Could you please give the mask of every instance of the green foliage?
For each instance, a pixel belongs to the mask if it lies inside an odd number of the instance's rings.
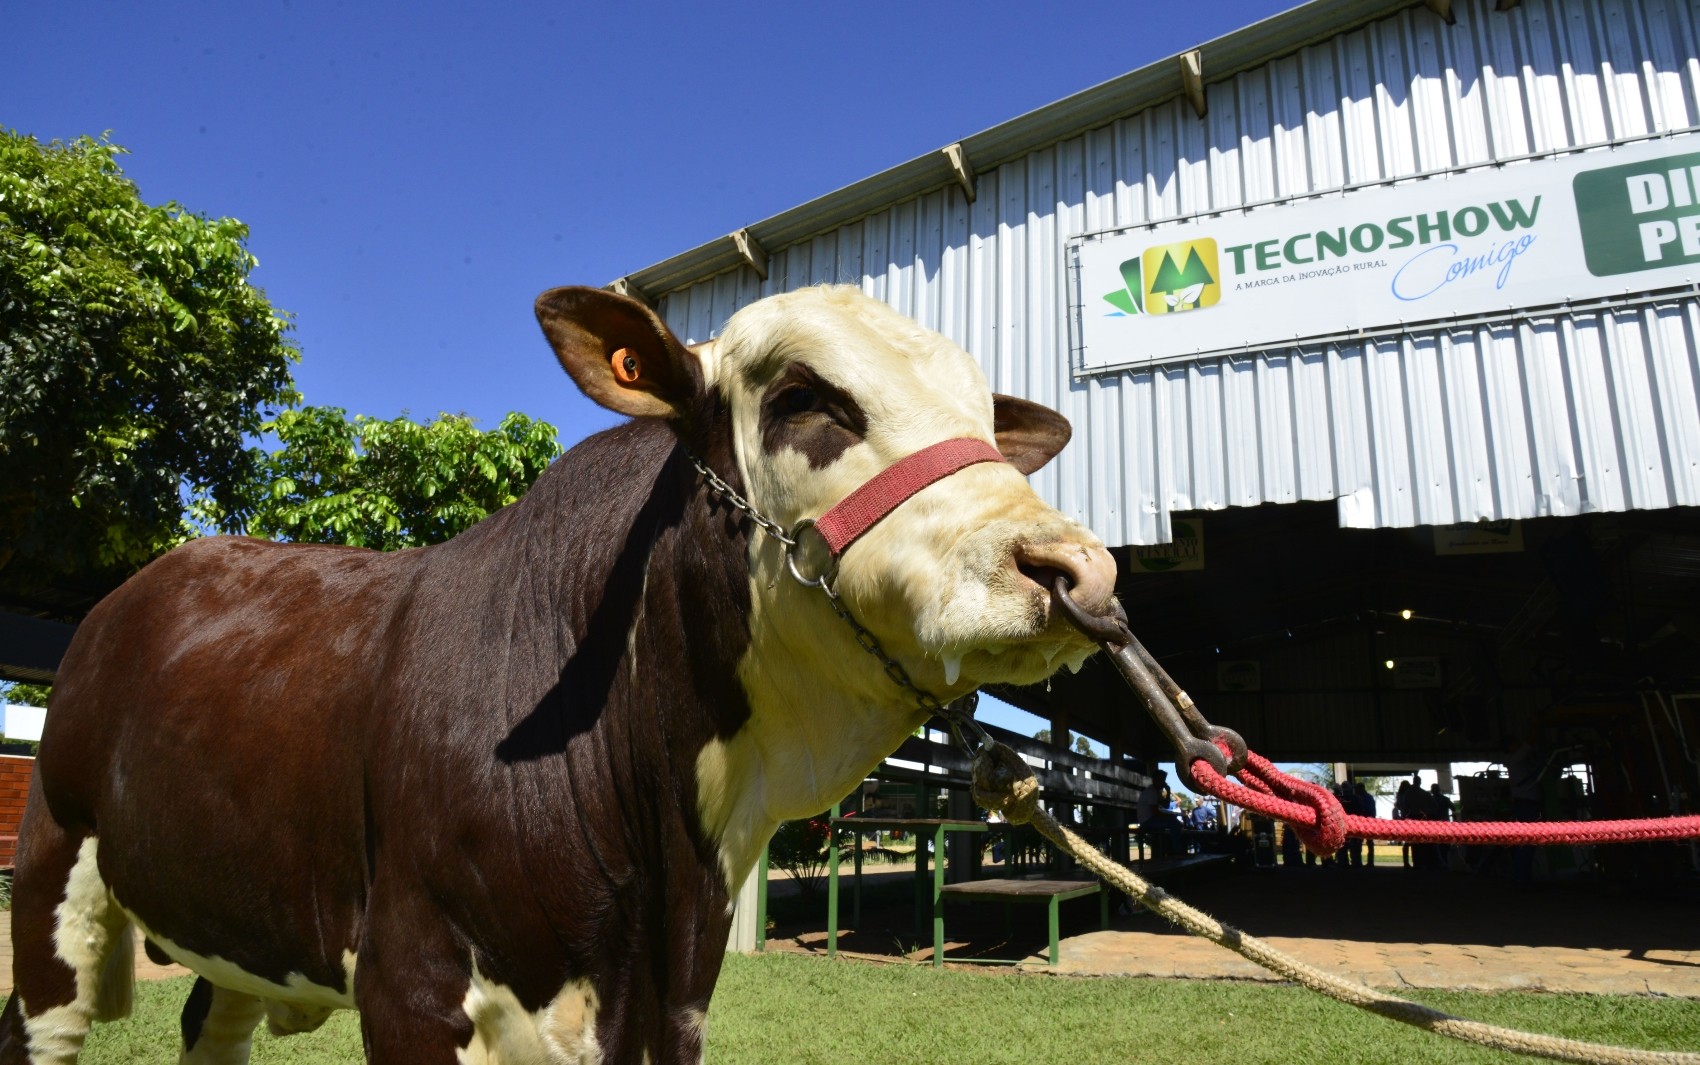
[[[1077,753],[1091,757],[1096,757],[1100,756],[1090,740],[1086,736],[1070,732],[1065,734],[1062,745],[1070,748]],[[1042,743],[1053,743],[1052,730],[1045,728],[1035,732],[1034,739]]]
[[[288,368],[298,355],[285,335],[289,323],[248,280],[256,261],[246,248],[248,228],[236,219],[208,219],[173,203],[148,206],[115,161],[124,150],[104,139],[49,144],[0,128],[0,469],[0,593],[25,596],[69,576],[86,585],[110,585],[192,532],[183,521],[185,499],[202,501],[232,529],[242,526],[257,457],[247,440],[274,411],[297,401]]]
[[[0,682],[0,700],[11,704],[45,708],[48,704],[48,699],[52,685],[40,685],[21,682],[11,683]]]
[[[1324,762],[1287,765],[1280,767],[1292,776],[1318,785],[1326,789],[1331,789],[1335,784],[1333,764]]]
[[[403,417],[387,421],[357,414],[351,421],[342,409],[310,406],[280,413],[268,426],[283,446],[262,460],[259,475],[264,485],[248,526],[252,534],[304,542],[335,543],[388,550],[436,543],[450,538],[496,510],[517,500],[561,451],[554,426],[511,412],[492,431],[480,431],[468,416],[444,414],[424,425]]]
[[[1357,782],[1362,783],[1369,794],[1378,798],[1385,798],[1390,800],[1396,796],[1399,784],[1410,778],[1403,776],[1360,776],[1355,778]]]
[[[832,834],[827,814],[818,817],[782,822],[769,843],[768,852],[770,864],[781,869],[798,882],[799,890],[806,895],[812,895],[817,887],[816,881],[824,874],[828,858],[828,848]]]

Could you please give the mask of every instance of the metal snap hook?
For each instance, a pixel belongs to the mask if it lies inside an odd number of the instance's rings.
[[[835,579],[838,569],[838,558],[834,555],[813,518],[803,518],[790,529],[789,542],[786,546],[786,565],[793,578],[806,587],[816,587],[830,591],[830,584]],[[811,575],[805,572],[805,563],[800,563],[799,557],[805,549],[803,535],[804,531],[813,531],[820,551],[824,551],[827,560],[824,568],[819,568]]]

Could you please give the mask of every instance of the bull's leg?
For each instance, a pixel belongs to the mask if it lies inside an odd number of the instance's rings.
[[[216,986],[200,976],[196,981],[180,1015],[183,1047],[179,1065],[246,1065],[249,1059],[253,1032],[264,1012],[264,1004],[257,997]]]
[[[32,788],[21,833],[14,881],[12,927],[14,991],[0,1020],[0,1065],[73,1065],[93,1022],[129,1013],[134,951],[128,921],[112,900],[96,864],[96,837],[70,833],[53,821],[42,798],[38,777]]]
[[[493,1064],[501,1059],[471,1055],[463,1059],[457,1052],[469,1045],[473,1026],[464,1008],[469,988],[465,947],[458,944],[431,905],[412,899],[385,898],[375,890],[367,911],[369,919],[358,956],[355,995],[368,1065],[454,1065],[463,1060]]]

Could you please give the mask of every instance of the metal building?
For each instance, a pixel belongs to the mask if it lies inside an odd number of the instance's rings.
[[[1676,804],[1700,798],[1700,610],[1700,394],[1700,153],[1700,62],[1700,6],[1688,0],[1319,0],[1123,76],[619,279],[614,286],[651,301],[680,335],[706,340],[736,309],[761,296],[821,282],[849,282],[958,341],[981,362],[994,389],[1053,405],[1073,421],[1077,442],[1033,480],[1040,493],[1118,548],[1124,600],[1149,643],[1207,709],[1276,758],[1393,761],[1495,758],[1532,730],[1601,750],[1628,743],[1656,753],[1625,767],[1621,790]],[[1112,680],[1090,670],[1014,699],[1126,751],[1156,753],[1155,741]]]

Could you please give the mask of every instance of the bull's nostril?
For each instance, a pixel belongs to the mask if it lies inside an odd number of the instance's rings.
[[[1115,568],[1113,560],[1103,548],[1074,541],[1018,545],[1011,554],[1014,566],[1025,578],[1035,583],[1048,598],[1059,576],[1065,582],[1071,599],[1089,612],[1097,613],[1105,607],[1113,593]]]
[[[1042,589],[1049,589],[1059,575],[1067,578],[1067,574],[1053,566],[1036,564],[1022,558],[1018,555],[1015,561],[1017,572]],[[1070,584],[1074,583],[1070,578]]]

